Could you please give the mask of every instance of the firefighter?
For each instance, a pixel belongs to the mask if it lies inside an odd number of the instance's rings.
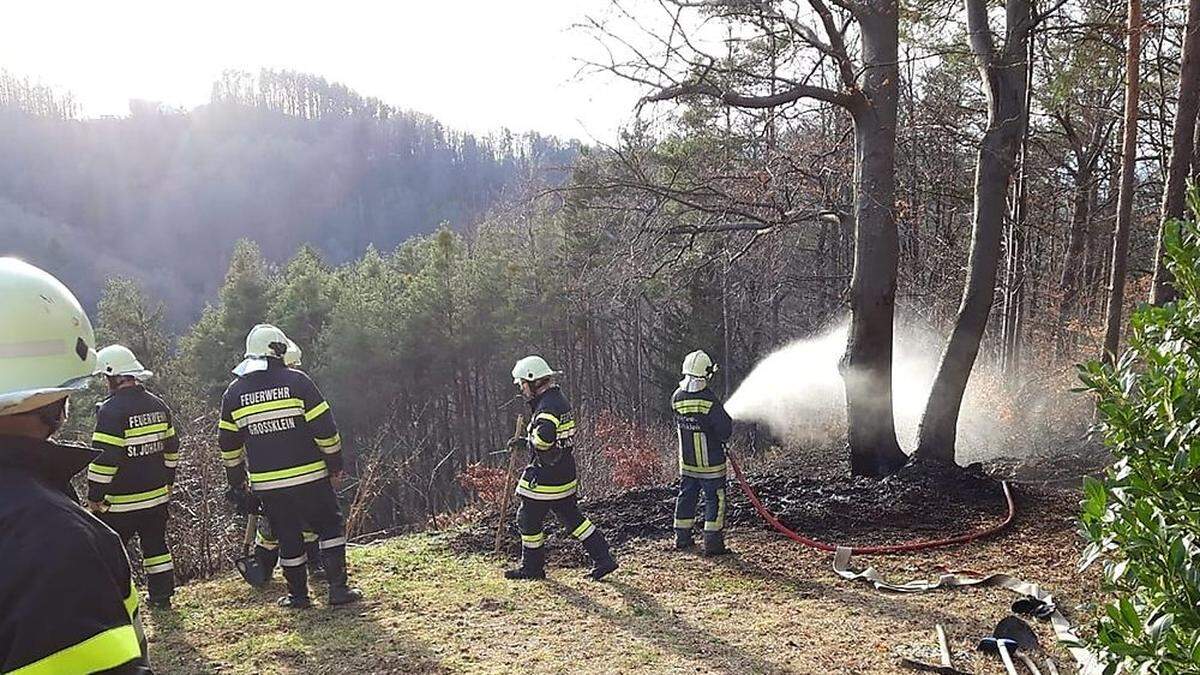
[[[89,320],[73,294],[53,276],[15,258],[0,258],[0,552],[0,673],[149,673],[138,613],[138,601],[124,547],[117,535],[81,507],[69,481],[97,455],[90,448],[62,445],[49,440],[66,418],[68,395],[85,387],[95,371],[94,334]]]
[[[516,521],[522,538],[522,555],[520,567],[505,572],[505,577],[511,579],[544,579],[546,554],[543,526],[547,513],[553,511],[563,528],[581,542],[594,563],[588,577],[598,581],[619,567],[603,535],[595,525],[580,512],[577,502],[578,482],[572,440],[576,427],[570,404],[554,380],[560,373],[551,369],[544,359],[538,356],[529,356],[519,361],[513,369],[513,378],[531,409],[531,418],[525,437],[516,437],[508,443],[511,452],[531,451],[531,461],[521,475],[516,492],[521,498]]]
[[[674,523],[676,550],[687,550],[694,546],[692,530],[696,519],[699,495],[703,491],[705,504],[703,550],[705,554],[717,555],[730,552],[725,545],[723,531],[726,509],[726,456],[725,445],[732,433],[732,421],[721,402],[708,386],[709,381],[718,368],[704,351],[697,350],[685,356],[682,367],[683,378],[672,397],[672,406],[677,426],[680,469],[680,489],[676,504]]]
[[[278,539],[280,561],[289,591],[278,603],[284,607],[298,609],[310,607],[302,530],[309,526],[319,535],[318,545],[329,584],[328,604],[334,606],[355,602],[363,596],[347,584],[344,526],[334,487],[343,479],[341,442],[330,407],[309,377],[300,370],[287,367],[283,360],[290,341],[278,327],[259,323],[247,335],[245,358],[234,371],[239,376],[230,384],[223,397],[219,425],[219,443],[227,473],[232,502],[245,504],[253,499],[246,493],[247,473],[253,497],[259,499]]]
[[[254,510],[260,514],[257,524],[255,554],[263,569],[268,571],[268,581],[279,561],[278,543],[269,520],[262,512],[261,504],[254,504]],[[309,575],[314,578],[322,579],[325,575],[321,560],[318,536],[313,531],[305,529],[302,533]],[[301,367],[302,350],[289,338],[287,349],[283,357],[284,364],[291,368]]]
[[[127,547],[135,536],[139,538],[151,606],[169,609],[174,589],[173,561],[166,539],[169,501],[179,459],[179,441],[172,423],[171,411],[163,401],[145,389],[143,384],[153,373],[143,367],[131,350],[121,345],[111,345],[98,352],[97,372],[105,377],[111,395],[97,407],[92,444],[102,454],[88,466],[86,503],[89,510],[119,535]]]

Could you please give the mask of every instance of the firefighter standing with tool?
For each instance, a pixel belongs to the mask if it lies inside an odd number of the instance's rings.
[[[697,350],[685,356],[682,367],[683,378],[672,397],[672,405],[677,426],[680,464],[680,489],[676,505],[674,524],[676,550],[687,550],[694,546],[692,531],[696,518],[699,495],[703,491],[705,500],[703,552],[707,554],[723,554],[729,552],[724,543],[723,530],[726,508],[726,459],[725,444],[732,434],[732,421],[720,401],[708,386],[709,381],[718,368],[704,351]]]
[[[219,443],[227,473],[232,502],[246,504],[252,499],[246,492],[247,473],[253,496],[259,498],[279,542],[280,563],[288,586],[288,595],[280,599],[280,606],[297,609],[310,607],[302,532],[306,526],[316,531],[329,585],[328,602],[332,607],[361,600],[361,593],[347,585],[344,526],[333,485],[342,478],[341,441],[330,407],[306,373],[286,366],[283,360],[290,342],[278,327],[259,323],[247,335],[245,358],[233,372],[239,376],[230,384],[223,397],[219,427]]]
[[[105,377],[111,395],[97,407],[95,430],[92,437],[93,447],[102,454],[88,466],[87,508],[119,535],[127,547],[135,535],[139,538],[151,606],[169,609],[174,589],[173,561],[166,539],[169,501],[179,459],[179,441],[172,423],[171,411],[163,401],[145,389],[143,383],[152,376],[129,349],[120,345],[111,345],[99,351],[97,359],[97,372]]]
[[[511,374],[532,411],[526,437],[513,438],[508,444],[511,452],[532,451],[532,460],[520,477],[516,491],[521,499],[517,514],[517,522],[522,540],[521,567],[505,571],[505,577],[511,579],[544,579],[546,554],[543,526],[548,512],[553,511],[564,529],[581,542],[594,563],[588,577],[598,581],[618,568],[602,533],[580,512],[577,502],[578,481],[572,443],[576,425],[570,404],[553,378],[561,373],[551,369],[540,356],[529,356],[519,361]]]
[[[66,419],[68,395],[85,387],[95,372],[94,336],[91,324],[73,294],[52,275],[15,258],[0,258],[0,552],[0,672],[34,675],[104,671],[118,675],[149,674],[138,614],[138,595],[133,587],[127,555],[117,535],[80,507],[69,481],[97,455],[89,448],[61,445],[48,440]]]
[[[267,571],[268,581],[279,561],[278,542],[275,536],[270,521],[265,515],[260,513],[257,523],[257,529],[255,541],[255,554],[263,569]],[[324,578],[324,570],[321,561],[319,538],[315,532],[305,529],[302,534],[309,575],[314,578]],[[283,357],[284,364],[290,368],[299,368],[302,360],[302,349],[289,339],[287,349]],[[261,504],[254,504],[255,510],[261,511]]]

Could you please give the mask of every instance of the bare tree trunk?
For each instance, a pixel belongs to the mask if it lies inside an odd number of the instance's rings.
[[[1096,153],[1089,156],[1083,152],[1076,153],[1078,163],[1072,216],[1060,282],[1062,292],[1058,309],[1058,334],[1056,348],[1060,357],[1066,345],[1065,326],[1068,316],[1076,304],[1078,293],[1087,269],[1084,252],[1085,244],[1088,238],[1094,167],[1092,158],[1099,152],[1096,148]]]
[[[1183,217],[1185,206],[1185,190],[1192,160],[1194,136],[1200,104],[1200,0],[1190,0],[1188,9],[1180,73],[1178,101],[1173,132],[1171,156],[1164,188],[1162,211],[1162,223]],[[1160,227],[1150,301],[1153,305],[1162,305],[1175,299],[1176,295],[1169,270],[1165,268],[1165,255]]]
[[[1007,41],[1001,53],[996,51],[987,22],[987,9],[984,0],[966,0],[970,44],[988,95],[989,122],[979,148],[975,184],[974,221],[967,280],[955,325],[942,357],[918,431],[917,459],[952,463],[954,459],[957,423],[963,397],[993,303],[1004,223],[1006,196],[1027,117],[1025,94],[1028,70],[1026,55],[1032,16],[1029,0],[1007,0]]]
[[[1137,144],[1138,109],[1140,94],[1140,84],[1139,75],[1142,21],[1141,0],[1129,0],[1128,11],[1125,87],[1124,122],[1121,171],[1116,222],[1114,231],[1111,270],[1108,293],[1105,337],[1102,358],[1106,363],[1114,363],[1119,347],[1132,215]]]
[[[887,0],[874,0],[860,18],[865,69],[863,84],[864,100],[852,110],[856,131],[855,258],[850,289],[852,318],[848,342],[840,366],[846,389],[849,452],[852,472],[857,475],[881,476],[892,473],[908,460],[898,444],[894,424],[892,386],[893,326],[897,278],[898,240],[894,208],[896,131],[898,96],[898,5]]]

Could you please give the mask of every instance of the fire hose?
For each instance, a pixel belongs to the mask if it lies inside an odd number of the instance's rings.
[[[916,580],[903,583],[888,582],[872,566],[859,572],[849,567],[852,554],[892,554],[924,550],[969,542],[1001,532],[1011,524],[1015,515],[1015,505],[1008,481],[1001,481],[1007,507],[1007,515],[1000,523],[958,535],[939,539],[913,541],[890,545],[864,546],[837,546],[801,535],[787,527],[765,507],[751,486],[736,458],[731,453],[727,456],[742,490],[759,516],[779,533],[796,542],[818,550],[835,553],[834,571],[844,579],[868,581],[878,590],[906,593],[930,591],[939,588],[970,586],[997,586],[1037,600],[1048,608],[1047,617],[1059,642],[1065,645],[1077,663],[1082,674],[1093,675],[1104,670],[1093,654],[1081,646],[1068,621],[1056,606],[1053,597],[1038,586],[1004,574],[993,574],[981,577],[965,574],[947,573],[932,581]]]
[[[1007,505],[1007,515],[1000,523],[955,536],[939,539],[915,541],[889,545],[863,546],[838,546],[806,537],[790,529],[765,507],[747,480],[740,465],[731,452],[728,457],[742,490],[759,516],[774,529],[788,538],[801,544],[821,551],[836,552],[839,548],[848,549],[853,554],[892,554],[918,551],[970,542],[1002,531],[1010,525],[1015,515],[1015,506],[1010,487],[1007,481],[1002,481],[1001,484]]]

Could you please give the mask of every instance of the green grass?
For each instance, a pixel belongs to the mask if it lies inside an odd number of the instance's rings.
[[[162,673],[285,673],[750,672],[895,672],[897,652],[931,646],[933,622],[945,623],[964,653],[1012,599],[998,592],[935,593],[899,598],[838,581],[828,570],[828,559],[765,535],[740,542],[738,558],[710,559],[667,552],[661,543],[640,544],[621,553],[622,568],[603,584],[585,580],[581,569],[552,568],[547,582],[511,582],[502,578],[503,563],[487,556],[461,556],[447,548],[447,535],[425,534],[397,538],[350,551],[352,580],[368,597],[362,604],[333,609],[324,606],[324,583],[313,584],[317,607],[297,613],[274,605],[285,589],[278,575],[268,588],[256,592],[234,574],[181,587],[172,611],[151,611],[146,619],[154,666]],[[991,554],[1009,554],[1002,542],[994,542]],[[959,666],[967,668],[977,659],[963,654]],[[888,564],[872,559],[886,573]]]

